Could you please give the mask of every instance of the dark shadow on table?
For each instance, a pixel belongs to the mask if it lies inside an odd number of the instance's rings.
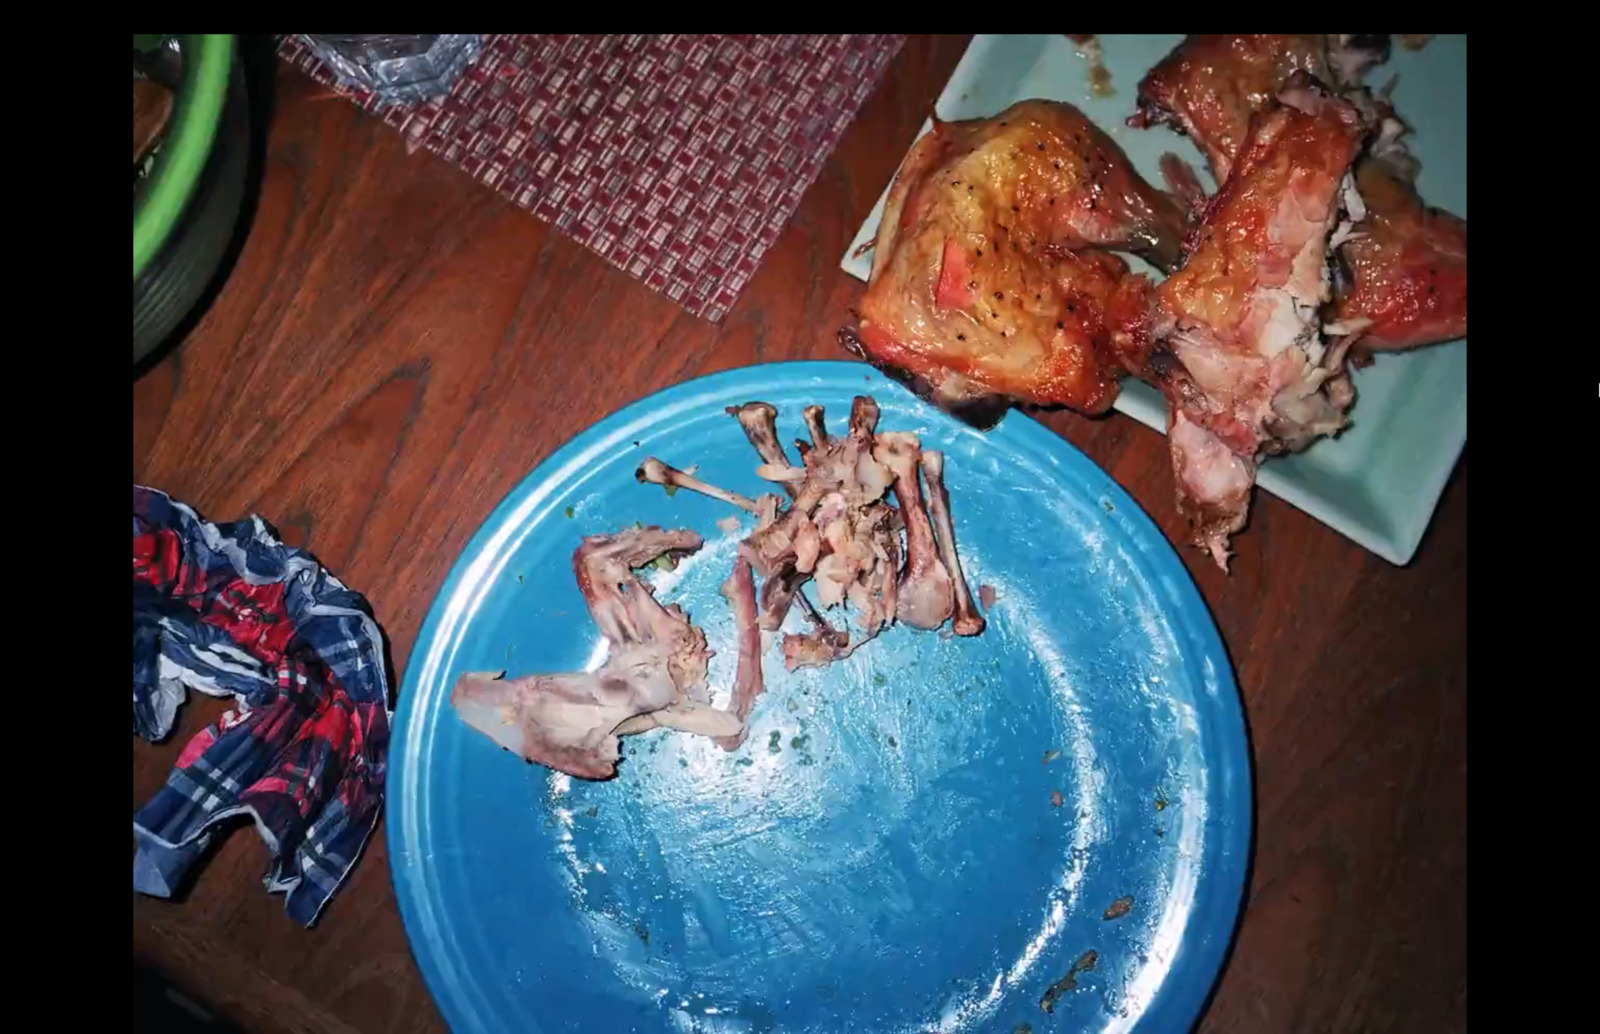
[[[154,1034],[245,1034],[243,1029],[221,1018],[209,1007],[187,992],[179,989],[155,970],[139,965],[136,961],[133,968],[133,1031]]]

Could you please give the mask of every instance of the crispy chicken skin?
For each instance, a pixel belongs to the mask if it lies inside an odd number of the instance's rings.
[[[931,207],[948,211],[964,229],[1008,235],[1007,247],[1055,245],[1070,250],[1091,246],[1138,253],[1165,271],[1178,260],[1184,228],[1183,214],[1173,200],[1141,179],[1117,144],[1074,106],[1061,102],[1033,99],[1022,101],[990,118],[936,123],[932,132],[917,142],[892,187],[874,259],[874,274],[887,262],[898,230],[920,221]]]
[[[1355,225],[1356,232],[1340,249],[1343,279],[1333,314],[1339,325],[1357,335],[1355,347],[1361,351],[1401,351],[1465,337],[1467,328],[1467,222],[1441,209],[1426,207],[1402,171],[1382,160],[1368,159],[1357,165],[1356,182],[1367,216]]]
[[[1226,567],[1228,537],[1244,525],[1256,465],[1263,456],[1298,449],[1341,428],[1351,398],[1341,350],[1323,347],[1318,309],[1329,299],[1328,244],[1342,211],[1346,174],[1366,135],[1366,124],[1355,109],[1300,72],[1284,86],[1277,103],[1257,115],[1230,177],[1210,202],[1186,244],[1188,256],[1182,268],[1159,286],[1153,332],[1156,348],[1144,374],[1157,381],[1169,399],[1169,440],[1178,486],[1179,509],[1190,519],[1196,542]]]
[[[925,381],[937,401],[953,408],[968,400],[997,395],[1040,404],[1060,404],[1091,413],[1104,411],[1116,395],[1115,349],[1143,319],[1149,284],[1101,247],[1135,251],[1167,270],[1177,261],[1184,227],[1184,215],[1174,200],[1142,181],[1115,143],[1069,104],[1034,100],[1020,103],[989,119],[939,124],[913,148],[891,189],[877,238],[871,280],[860,307],[859,345],[871,360]]]
[[[911,373],[930,386],[934,402],[953,408],[986,396],[998,395],[1030,403],[1064,405],[1091,414],[1105,411],[1118,394],[1115,352],[1143,323],[1150,288],[1147,279],[1130,273],[1123,260],[1101,251],[1063,252],[1051,257],[992,249],[930,235],[919,242],[939,252],[903,247],[891,272],[870,287],[861,304],[860,346],[874,362]]]
[[[1278,34],[1191,34],[1145,75],[1138,88],[1138,111],[1128,122],[1139,128],[1161,123],[1189,136],[1205,155],[1218,185],[1226,180],[1234,158],[1245,141],[1251,117],[1269,105],[1283,83],[1298,70],[1336,86],[1355,85],[1371,65],[1388,57],[1388,36],[1376,35]]]
[[[1354,353],[1407,350],[1466,336],[1466,222],[1450,213],[1427,207],[1412,187],[1417,165],[1400,140],[1407,130],[1386,100],[1358,86],[1368,68],[1388,55],[1389,37],[1380,35],[1190,35],[1144,77],[1139,89],[1139,112],[1129,122],[1139,127],[1162,122],[1190,136],[1206,155],[1219,183],[1225,180],[1254,113],[1268,106],[1281,81],[1302,69],[1338,87],[1381,128],[1368,156],[1361,161],[1355,178],[1366,212],[1340,250],[1340,274],[1333,313],[1336,328],[1354,335]]]

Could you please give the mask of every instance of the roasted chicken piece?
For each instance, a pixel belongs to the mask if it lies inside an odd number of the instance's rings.
[[[1185,220],[1173,200],[1143,181],[1115,142],[1073,105],[1034,98],[1019,102],[991,118],[935,123],[934,131],[917,142],[901,169],[887,203],[874,260],[875,270],[887,263],[894,249],[880,246],[899,237],[898,228],[914,228],[930,215],[947,214],[961,230],[1001,238],[1006,250],[1021,250],[1029,244],[1075,250],[1090,246],[1138,253],[1165,271],[1178,260]]]
[[[1340,330],[1354,336],[1354,351],[1401,351],[1465,337],[1467,328],[1467,223],[1461,218],[1423,203],[1402,168],[1376,157],[1359,162],[1355,180],[1367,214],[1338,252],[1342,264],[1334,315]]]
[[[1298,70],[1338,87],[1357,86],[1368,68],[1388,58],[1388,35],[1266,34],[1236,35],[1192,34],[1146,74],[1138,88],[1138,111],[1128,123],[1139,128],[1162,123],[1191,138],[1207,159],[1218,185],[1224,182],[1247,135],[1251,116],[1269,106],[1285,81]]]
[[[1136,371],[1160,384],[1169,400],[1169,443],[1176,475],[1179,506],[1193,526],[1195,538],[1226,569],[1228,537],[1244,525],[1257,462],[1264,456],[1300,448],[1343,427],[1351,395],[1341,349],[1324,347],[1318,310],[1329,297],[1328,247],[1349,191],[1347,173],[1368,129],[1357,109],[1299,72],[1281,90],[1274,105],[1256,115],[1231,174],[1188,239],[1185,265],[1159,286],[1153,330],[1155,345],[1147,364]]]
[[[1269,105],[1279,85],[1296,70],[1305,70],[1341,88],[1378,129],[1367,156],[1359,163],[1356,180],[1366,214],[1341,248],[1333,329],[1355,335],[1353,353],[1405,350],[1463,337],[1466,333],[1466,221],[1425,205],[1412,187],[1418,166],[1401,139],[1407,130],[1386,99],[1358,86],[1367,69],[1388,57],[1388,35],[1190,35],[1140,83],[1140,112],[1129,121],[1136,126],[1163,123],[1189,135],[1207,156],[1219,183],[1225,180],[1236,152],[1243,143],[1251,115]]]
[[[1116,394],[1116,340],[1133,332],[1144,317],[1148,284],[1102,248],[1139,252],[1165,270],[1177,261],[1185,222],[1177,202],[1140,179],[1118,146],[1073,106],[1033,99],[1013,106],[993,118],[940,124],[912,148],[890,191],[874,248],[873,267],[854,341],[871,361],[906,374],[949,409],[1000,396],[1094,412],[1105,410]]]
[[[1093,249],[1048,255],[996,252],[990,248],[964,245],[951,238],[933,265],[916,277],[901,278],[898,267],[870,285],[860,307],[859,349],[876,364],[912,375],[914,387],[937,404],[960,415],[992,413],[997,399],[1066,406],[1090,414],[1105,412],[1118,393],[1118,354],[1139,340],[1148,309],[1150,284],[1114,255]],[[915,257],[908,248],[897,261],[911,263]]]
[[[595,621],[611,645],[607,661],[594,672],[504,678],[502,673],[462,674],[452,693],[452,704],[467,724],[525,759],[581,778],[604,779],[615,775],[619,736],[665,726],[731,741],[743,735],[743,717],[711,707],[705,681],[709,653],[703,632],[691,624],[678,606],[663,606],[632,571],[664,555],[684,555],[700,549],[703,540],[692,531],[649,527],[585,538],[572,557],[578,584]],[[759,692],[759,662],[754,692]],[[736,691],[736,704],[747,704]]]

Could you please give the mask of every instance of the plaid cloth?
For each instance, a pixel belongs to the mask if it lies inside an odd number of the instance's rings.
[[[238,706],[188,742],[162,790],[135,814],[134,890],[170,897],[201,856],[218,827],[236,816],[248,815],[272,852],[267,890],[286,893],[286,911],[297,922],[310,926],[354,863],[374,827],[382,804],[390,717],[381,633],[364,598],[348,589],[305,553],[283,545],[260,517],[225,525],[212,524],[161,492],[136,486],[133,491],[133,725],[135,734],[154,742],[170,732],[186,686],[214,696],[233,696]]]

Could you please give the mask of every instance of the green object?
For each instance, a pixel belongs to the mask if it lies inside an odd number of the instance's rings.
[[[180,44],[184,60],[182,84],[176,97],[174,115],[142,196],[135,203],[133,219],[133,275],[135,280],[164,244],[192,195],[212,150],[225,103],[233,59],[235,37],[230,34],[180,35]],[[135,47],[152,37],[135,37]]]
[[[146,74],[176,91],[172,116],[143,180],[136,175],[134,205],[133,358],[136,367],[173,336],[196,311],[224,265],[244,207],[251,161],[251,118],[247,76],[231,35],[190,35],[163,39],[153,49],[140,51],[137,39],[133,58],[136,74]]]

